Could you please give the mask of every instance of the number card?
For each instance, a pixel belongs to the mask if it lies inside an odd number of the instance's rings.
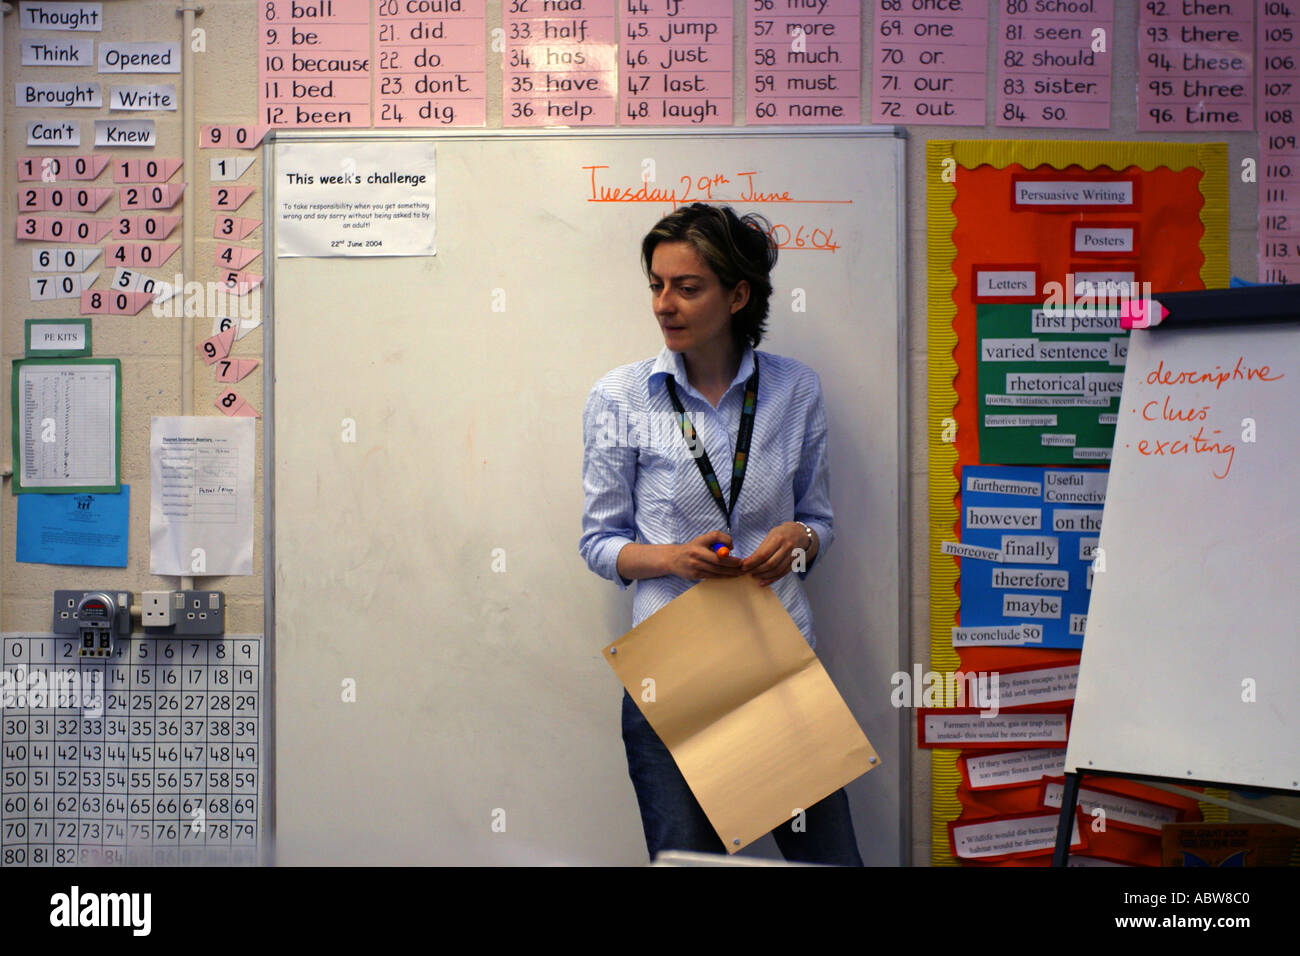
[[[219,267],[226,267],[239,269],[249,264],[262,254],[258,247],[244,247],[231,245],[217,246],[214,254],[215,264]]]
[[[174,184],[157,184],[150,186],[124,186],[119,188],[119,206],[123,209],[169,209],[179,202],[186,187],[184,182]]]
[[[110,161],[110,156],[102,154],[77,156],[32,156],[18,158],[18,182],[38,180],[49,182],[64,180],[92,180],[98,177]]]
[[[212,336],[196,346],[205,363],[210,366],[219,360],[225,358],[229,353],[235,339],[235,330],[232,326]]]
[[[241,240],[246,238],[261,226],[262,220],[253,218],[226,216],[219,216],[214,223],[214,238],[219,238]]]
[[[233,211],[237,209],[253,195],[256,187],[250,186],[227,187],[223,186],[212,186],[210,190],[210,208],[219,211]]]
[[[53,634],[7,634],[0,649],[0,865],[11,866],[257,864],[263,804],[263,659],[261,635],[227,635],[221,638],[181,639],[134,636],[119,643],[113,658],[79,661],[74,641]]]
[[[235,295],[240,296],[246,295],[261,284],[264,276],[243,271],[228,271],[223,278],[223,282]]]
[[[226,383],[234,383],[239,381],[256,369],[260,363],[258,359],[246,358],[239,359],[221,359],[216,363],[217,367],[216,381]]]
[[[171,233],[180,222],[180,215],[166,216],[145,215],[147,216],[121,216],[116,220],[117,226],[115,236],[119,238],[138,239],[162,239]]]
[[[216,315],[213,319],[212,332],[214,336],[231,329],[236,330],[235,341],[240,340],[249,332],[258,327],[261,323],[260,318],[247,318],[241,319],[236,317]]]
[[[32,249],[32,272],[84,272],[100,255],[100,249],[76,249],[72,247],[62,247],[58,248]]]
[[[119,267],[114,274],[111,286],[114,290],[148,293],[153,297],[153,301],[162,302],[174,295],[176,291],[171,284],[154,279],[139,272]]]
[[[82,292],[92,286],[100,273],[90,273],[35,276],[29,278],[29,296],[32,301],[56,299],[79,298]]]
[[[113,229],[113,224],[105,220],[42,217],[38,216],[20,216],[17,221],[16,236],[17,240],[42,241],[63,241],[81,244],[95,244],[107,236]]]
[[[114,166],[113,182],[118,184],[164,182],[177,172],[183,164],[183,160],[176,158],[166,158],[164,159],[135,159],[118,161]]]
[[[110,243],[105,245],[104,250],[106,261],[113,265],[136,267],[159,267],[165,264],[180,247],[180,243]]]
[[[254,163],[256,156],[233,156],[229,157],[214,158],[210,159],[210,181],[231,181],[239,179]]]
[[[260,418],[260,414],[249,403],[233,390],[228,390],[215,400],[214,404],[227,416],[243,416]]]
[[[200,148],[220,148],[252,149],[257,147],[270,128],[270,125],[207,125],[201,127]]]
[[[138,291],[116,291],[112,292],[92,291],[84,291],[80,298],[80,311],[82,315],[97,314],[136,315],[156,297],[153,293]]]
[[[83,187],[77,188],[53,187],[23,187],[18,194],[18,209],[23,212],[66,210],[80,212],[96,212],[112,194],[112,190],[108,188]]]

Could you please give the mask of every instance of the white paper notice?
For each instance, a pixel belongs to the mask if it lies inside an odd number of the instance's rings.
[[[65,489],[102,488],[118,485],[118,365],[106,363],[62,363],[52,361],[40,364],[19,364],[15,414],[18,419],[16,438],[22,487],[33,489]]]
[[[17,107],[46,109],[53,108],[98,108],[102,106],[101,84],[68,82],[56,83],[30,83],[15,83],[15,103]]]
[[[155,124],[153,120],[95,120],[95,145],[100,147],[109,146],[152,147],[156,145],[155,134]]]
[[[150,572],[161,575],[252,575],[255,438],[255,419],[249,417],[186,416],[152,418],[150,453],[151,461]]]
[[[22,66],[91,66],[94,61],[93,40],[89,38],[70,38],[64,39],[42,38],[40,39],[25,39],[20,42],[21,62]]]
[[[109,109],[114,110],[144,111],[175,110],[179,107],[175,85],[158,85],[120,86],[111,87]]]
[[[81,145],[80,126],[76,121],[37,120],[26,124],[26,146],[68,146],[73,147]]]
[[[99,45],[98,73],[180,73],[180,49],[178,43],[156,42],[105,42]]]
[[[19,27],[26,30],[102,31],[103,18],[102,3],[34,2],[20,3]]]
[[[953,840],[957,857],[965,859],[975,859],[988,857],[1020,856],[1051,852],[1055,845],[1058,815],[1049,815],[983,820],[953,827]],[[1072,822],[1071,847],[1081,845],[1077,818]]]
[[[28,346],[29,352],[39,356],[40,352],[81,350],[87,348],[87,326],[79,323],[43,323],[29,325],[30,335]]]
[[[953,714],[931,713],[924,716],[922,741],[925,745],[945,747],[1003,747],[1016,744],[1029,745],[1051,742],[1065,744],[1067,736],[1066,716],[1062,714],[1004,714],[985,718],[979,714]]]
[[[1092,816],[1096,808],[1101,807],[1109,820],[1126,824],[1159,834],[1163,825],[1178,822],[1178,812],[1176,808],[1133,797],[1117,795],[1080,787],[1076,804],[1087,816]],[[1064,786],[1058,783],[1050,783],[1045,787],[1043,802],[1048,808],[1058,809],[1062,806]]]
[[[1007,753],[966,757],[966,768],[972,790],[996,788],[1038,781],[1044,776],[1063,776],[1065,751],[1061,749],[1034,749]]]
[[[336,143],[290,143],[277,148],[276,220],[277,256],[286,257],[422,256],[435,254],[435,153],[431,143],[354,144],[342,152]]]

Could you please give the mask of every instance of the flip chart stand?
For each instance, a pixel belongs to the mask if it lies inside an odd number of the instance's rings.
[[[1254,326],[1267,323],[1300,321],[1300,286],[1267,286],[1236,289],[1158,294],[1153,297],[1170,311],[1166,320],[1157,327],[1136,331],[1135,335],[1177,335],[1179,329],[1203,328],[1210,325]],[[1254,781],[1221,778],[1213,780],[1171,777],[1167,774],[1149,774],[1117,769],[1105,770],[1089,765],[1084,772],[1070,766],[1068,755],[1052,866],[1067,866],[1072,828],[1075,819],[1081,781],[1084,776],[1108,776],[1169,784],[1181,788],[1189,786],[1212,787],[1245,787],[1255,792],[1295,795],[1295,789],[1262,785]],[[1087,636],[1080,666],[1081,678],[1087,665]]]

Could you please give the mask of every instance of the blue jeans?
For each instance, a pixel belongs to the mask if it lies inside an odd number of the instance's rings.
[[[626,690],[622,701],[622,733],[627,755],[629,772],[637,797],[649,854],[652,861],[661,850],[676,849],[703,852],[726,853],[725,847],[698,803],[669,752]],[[786,861],[862,867],[845,790],[841,788],[805,811],[803,830],[795,832],[793,819],[771,831]]]

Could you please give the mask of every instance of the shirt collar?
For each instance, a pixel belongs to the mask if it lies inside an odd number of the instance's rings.
[[[662,380],[670,375],[674,378],[679,389],[686,391],[702,400],[706,400],[688,381],[684,360],[681,352],[675,352],[665,345],[656,359],[647,381],[647,397],[652,398],[656,391],[663,388]],[[754,372],[755,350],[747,344],[741,358],[737,372],[723,397],[739,384],[744,383]]]

